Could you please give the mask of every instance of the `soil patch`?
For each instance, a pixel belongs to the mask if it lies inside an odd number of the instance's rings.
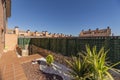
[[[45,73],[41,71],[40,72],[39,64],[33,64],[30,62],[26,62],[28,63],[23,63],[22,66],[24,70],[26,76],[28,80],[62,80],[64,79],[60,76],[55,74],[51,74]]]

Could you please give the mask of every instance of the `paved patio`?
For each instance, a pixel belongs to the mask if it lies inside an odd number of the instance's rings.
[[[27,79],[24,72],[22,67],[21,64],[32,60],[35,59],[42,57],[43,56],[41,56],[37,54],[25,57],[18,58],[15,52],[16,51],[9,51],[6,53],[4,53],[0,59],[0,80],[27,80]]]

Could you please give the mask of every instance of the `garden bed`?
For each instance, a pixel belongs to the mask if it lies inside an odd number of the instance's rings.
[[[22,66],[26,76],[28,80],[56,80],[54,78],[55,76],[57,80],[63,80],[61,76],[54,74],[45,73],[41,71],[40,72],[39,64],[33,64],[30,62],[26,62],[28,63],[23,63]]]
[[[45,73],[40,70],[40,65],[38,64],[32,64],[32,62],[26,62],[28,63],[23,63],[22,66],[26,76],[28,80],[56,80],[54,78],[55,76],[57,80],[64,80],[61,76],[54,74],[49,73]],[[111,72],[114,78],[114,80],[120,80],[120,75],[113,72]]]
[[[59,63],[69,67],[66,63],[65,60],[65,59],[69,61],[71,61],[71,58],[66,56],[63,56],[63,55],[51,52],[51,51],[40,48],[37,47],[36,49],[36,53],[39,53],[40,55],[44,55],[45,58],[48,54],[52,54],[54,57],[55,61]],[[112,72],[110,72],[114,78],[114,80],[120,80],[120,75],[119,72],[116,76],[116,73]],[[38,80],[40,79],[35,79]],[[43,80],[42,78],[41,80]],[[49,80],[48,78],[47,80]],[[54,80],[53,78],[52,80]],[[60,80],[62,80],[61,78]],[[40,69],[39,68],[39,70],[40,70]],[[49,75],[50,75],[50,74],[49,73]]]

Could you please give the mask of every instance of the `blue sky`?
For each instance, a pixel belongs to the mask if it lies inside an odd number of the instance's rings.
[[[120,35],[119,31],[120,29],[120,0],[12,0],[11,16],[8,20],[8,26],[9,28],[13,28],[18,25],[21,30],[26,30],[31,29],[29,30],[34,31],[36,30],[41,32],[42,31],[47,31],[53,33],[60,33],[76,35],[77,36],[83,28],[85,30],[92,29],[101,28],[99,29],[107,28],[108,25],[112,29],[112,33],[114,33],[114,35]]]

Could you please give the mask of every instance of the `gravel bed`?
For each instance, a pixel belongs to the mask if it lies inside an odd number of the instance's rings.
[[[120,80],[120,73],[112,71],[109,71],[113,77],[114,79],[115,80]]]
[[[40,72],[39,64],[33,64],[30,62],[26,62],[28,63],[23,63],[22,66],[26,76],[28,80],[63,80],[63,78],[61,76],[54,74],[45,73],[41,71]],[[56,79],[53,78],[56,77]]]

